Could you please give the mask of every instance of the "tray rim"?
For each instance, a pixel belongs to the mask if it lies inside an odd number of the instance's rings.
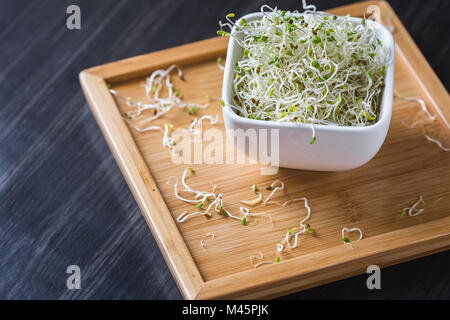
[[[107,83],[117,83],[148,74],[157,68],[166,67],[181,60],[186,65],[214,58],[226,52],[227,43],[220,38],[214,38],[196,42],[93,67],[82,71],[79,76],[82,88],[92,112],[122,172],[178,286],[185,299],[222,299],[226,298],[241,299],[270,298],[298,291],[365,272],[364,266],[375,264],[384,267],[434,253],[450,249],[450,217],[434,220],[427,223],[402,229],[365,239],[358,243],[358,250],[347,251],[343,246],[329,248],[258,269],[248,270],[208,281],[204,281],[184,241],[137,145],[120,113],[116,103],[108,90]],[[378,5],[383,12],[387,12],[397,29],[394,35],[397,49],[443,124],[450,130],[450,96],[387,1],[383,1],[364,1],[328,10],[337,15],[359,10],[362,14],[369,5]],[[321,268],[316,268],[320,261]],[[401,49],[408,48],[407,52]]]

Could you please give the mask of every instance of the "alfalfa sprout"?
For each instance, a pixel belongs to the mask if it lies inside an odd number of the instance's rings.
[[[292,249],[296,248],[298,245],[298,239],[300,235],[306,233],[304,232],[314,233],[314,229],[311,229],[310,225],[305,223],[310,218],[311,214],[311,209],[308,203],[307,198],[298,198],[300,199],[295,199],[287,201],[282,205],[285,205],[290,202],[297,201],[304,201],[304,205],[307,210],[307,214],[299,223],[299,230],[295,227],[291,229],[287,230],[285,236],[281,242],[277,244],[277,249],[279,252],[283,252],[286,246]],[[291,240],[292,236],[295,239],[292,245]]]
[[[362,240],[363,236],[362,230],[361,229],[356,227],[352,228],[343,227],[341,233],[342,239],[345,245],[347,245],[353,248],[351,243],[352,241],[346,235],[346,233],[358,232],[359,234],[359,238],[356,240],[352,242],[354,242]]]
[[[202,122],[206,120],[209,120],[212,125],[216,125],[219,120],[219,116],[217,114],[215,117],[210,115],[206,115],[199,118],[200,119],[194,118],[192,121],[188,129],[191,134],[194,135],[201,133],[202,129]]]
[[[129,108],[130,107],[134,109],[127,112],[126,115],[127,119],[135,119],[142,115],[144,111],[151,111],[151,116],[145,118],[146,122],[154,121],[171,110],[175,107],[188,110],[189,111],[208,108],[209,104],[204,105],[196,103],[189,103],[182,100],[182,94],[173,84],[170,75],[172,71],[176,71],[179,78],[183,81],[185,81],[182,70],[176,65],[171,65],[168,69],[164,70],[162,69],[154,71],[146,80],[142,85],[144,88],[148,102],[138,101],[136,102],[129,97],[125,98],[120,95],[115,89],[109,89],[110,93],[117,97],[117,98],[126,102]],[[132,127],[141,132],[149,131],[144,128],[140,128],[135,125]],[[166,96],[162,96],[164,89],[168,90]]]
[[[264,257],[263,253],[259,251],[254,251],[258,254],[254,255],[250,255],[250,264],[251,264],[255,267],[253,268],[257,268],[260,266],[264,264],[273,264],[278,263],[280,262],[280,258],[278,255],[275,259],[275,262],[267,260],[265,261],[263,261]],[[257,260],[259,260],[259,262],[255,264],[254,262],[255,258]]]
[[[233,96],[230,106],[238,115],[246,118],[266,121],[289,122],[309,124],[313,132],[312,145],[316,140],[314,125],[339,126],[365,126],[373,124],[378,120],[380,110],[381,94],[385,86],[386,69],[392,62],[389,48],[377,36],[375,24],[364,19],[357,23],[351,22],[349,16],[338,18],[332,15],[316,11],[315,7],[304,4],[304,13],[279,10],[265,5],[260,8],[264,16],[259,20],[248,21],[243,18],[233,21],[234,14],[227,15],[227,23],[220,22],[221,28],[226,27],[231,29],[230,33],[221,30],[217,33],[223,36],[231,35],[242,49],[243,55],[234,68],[233,81]]]

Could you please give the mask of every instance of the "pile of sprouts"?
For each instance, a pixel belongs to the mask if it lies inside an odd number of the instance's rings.
[[[242,117],[260,120],[311,124],[314,139],[314,125],[349,126],[365,126],[375,123],[378,119],[387,66],[392,62],[389,49],[377,36],[375,28],[371,21],[362,18],[358,23],[351,22],[349,16],[340,18],[311,9],[301,13],[273,9],[264,4],[261,9],[263,16],[261,20],[247,21],[243,18],[232,22],[233,14],[226,15],[227,22],[219,26],[231,28],[231,33],[221,30],[217,33],[223,36],[232,35],[243,52],[243,58],[236,63],[233,76],[233,95],[231,108]]]

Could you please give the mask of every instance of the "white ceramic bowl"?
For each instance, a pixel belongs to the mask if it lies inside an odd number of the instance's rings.
[[[395,43],[391,33],[381,24],[370,20],[366,22],[375,25],[378,38],[388,46],[391,52],[392,62],[386,69],[385,89],[383,93],[379,120],[373,125],[362,127],[354,127],[315,125],[317,139],[314,144],[310,144],[312,131],[309,124],[287,123],[249,119],[238,116],[231,108],[233,89],[233,68],[244,53],[233,37],[230,37],[224,74],[222,97],[226,105],[223,109],[223,115],[226,129],[253,129],[257,131],[261,129],[279,129],[279,167],[323,171],[337,171],[353,169],[363,165],[375,156],[384,142],[388,131],[392,113],[394,82],[394,75]],[[248,21],[261,19],[263,13],[252,13],[243,17]],[[354,23],[361,23],[361,18],[350,18]],[[248,146],[240,151],[248,153]]]

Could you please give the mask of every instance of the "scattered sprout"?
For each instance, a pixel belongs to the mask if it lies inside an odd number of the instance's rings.
[[[133,128],[137,131],[143,133],[150,131],[160,131],[162,130],[161,127],[157,126],[150,126],[142,128],[140,128],[135,125],[134,125],[132,121],[126,118],[123,119]]]
[[[279,203],[270,201],[271,199],[277,191],[282,190],[284,190],[284,186],[285,187],[283,182],[279,180],[275,180],[270,186],[270,189],[265,188],[268,190],[272,190],[272,191],[269,195],[264,201],[264,203],[273,203],[277,204]]]
[[[250,264],[251,264],[256,268],[263,264],[274,264],[274,262],[272,261],[262,261],[264,259],[264,255],[261,252],[257,251],[256,250],[257,255],[250,255]],[[254,264],[254,260],[256,259],[260,261],[259,263]]]
[[[197,106],[195,105],[191,105],[193,106],[188,107],[188,114],[191,115],[195,115],[197,110]]]
[[[289,203],[299,201],[304,201],[304,205],[307,210],[307,214],[299,223],[300,229],[298,232],[296,228],[291,229],[286,232],[285,236],[281,242],[277,244],[277,250],[282,253],[285,249],[286,244],[290,249],[295,249],[298,245],[298,237],[302,234],[308,231],[309,233],[310,225],[304,223],[310,218],[311,214],[311,209],[306,198],[298,198],[300,199],[295,199],[287,201],[281,205],[283,206]],[[295,243],[291,244],[290,238],[294,236],[294,242]]]
[[[260,261],[264,259],[264,255],[259,251],[254,251],[258,254],[256,255],[250,255],[250,264],[254,264],[254,259],[260,260]]]
[[[243,216],[241,219],[241,223],[246,226],[248,222],[247,217],[258,217],[262,216],[267,218],[269,219],[271,223],[273,223],[271,215],[263,213],[251,213],[249,209],[241,206],[240,209],[240,211]]]
[[[219,116],[217,114],[215,117],[208,115],[204,115],[206,116],[202,116],[200,119],[194,118],[190,125],[189,129],[188,129],[191,134],[195,135],[201,132],[202,130],[203,121],[208,120],[209,120],[212,125],[216,125],[219,120]]]
[[[233,219],[241,221],[242,219],[232,214],[224,208],[223,199],[223,194],[216,194],[215,191],[216,186],[213,186],[213,190],[211,192],[205,191],[198,191],[191,188],[186,182],[186,177],[189,172],[193,172],[188,168],[186,168],[183,173],[181,181],[183,188],[183,192],[193,194],[193,199],[183,197],[179,194],[178,189],[178,180],[177,178],[174,184],[174,193],[175,197],[184,202],[194,204],[201,210],[206,201],[210,202],[204,211],[198,211],[191,213],[185,211],[181,214],[176,219],[178,223],[182,223],[191,218],[198,216],[211,216],[210,210],[214,209],[218,214],[225,215]]]
[[[429,121],[433,121],[436,119],[436,115],[432,115],[429,111],[425,103],[422,99],[414,97],[406,97],[400,94],[395,90],[394,91],[394,96],[403,100],[408,101],[415,101],[420,104],[421,107],[423,112],[428,116],[429,120]],[[448,152],[450,152],[450,147],[444,147],[442,143],[438,140],[433,138],[426,134],[424,134],[425,138],[429,141],[434,143],[442,150]],[[404,122],[402,123],[409,128],[414,128],[417,124],[425,122],[424,120],[418,120],[409,125]]]
[[[421,203],[424,205],[425,205],[425,203],[422,196],[419,196],[419,200],[410,207],[408,208],[404,208],[403,211],[405,214],[407,210],[409,216],[416,216],[420,214],[425,210],[424,208],[420,209],[415,208]]]
[[[225,69],[223,65],[222,64],[222,57],[218,57],[216,61],[216,65],[220,68],[219,69],[223,70]]]
[[[227,32],[220,30],[216,32],[218,33],[217,34],[223,37],[228,36],[229,36],[231,35]]]
[[[363,234],[360,228],[352,228],[350,229],[346,227],[344,227],[341,232],[342,238],[344,242],[344,244],[347,244],[351,246],[352,247],[350,243],[351,242],[349,238],[347,237],[346,237],[345,233],[358,232],[359,232],[360,236],[359,237],[356,241],[360,241],[363,237]]]
[[[176,96],[177,97],[182,97],[182,94],[178,89],[174,88],[173,89]]]
[[[175,144],[175,142],[171,136],[170,137],[170,132],[173,131],[174,127],[172,124],[165,124],[165,127],[163,139],[163,146],[168,148],[170,149],[174,148]]]
[[[263,197],[261,193],[259,192],[257,192],[258,196],[258,198],[251,200],[241,200],[240,203],[250,206],[255,206],[263,202]]]
[[[109,92],[119,99],[125,101],[127,105],[135,109],[126,113],[126,119],[130,120],[140,117],[146,110],[150,110],[154,115],[146,118],[146,122],[150,122],[159,118],[171,110],[175,107],[182,108],[188,108],[195,105],[197,108],[206,109],[209,105],[192,104],[184,102],[181,98],[181,94],[173,85],[171,81],[170,75],[175,69],[178,73],[178,77],[184,81],[183,73],[177,65],[172,65],[166,70],[156,70],[149,76],[143,85],[145,89],[148,102],[146,103],[140,101],[134,102],[131,97],[124,98],[116,91],[110,88]],[[160,93],[166,86],[168,90],[168,97],[161,97]],[[142,131],[145,129],[140,129],[135,126],[132,126],[138,131]]]
[[[446,152],[450,152],[450,147],[444,147],[440,141],[436,139],[432,138],[429,136],[425,134],[426,135],[424,135],[427,140],[435,144],[442,150]]]

